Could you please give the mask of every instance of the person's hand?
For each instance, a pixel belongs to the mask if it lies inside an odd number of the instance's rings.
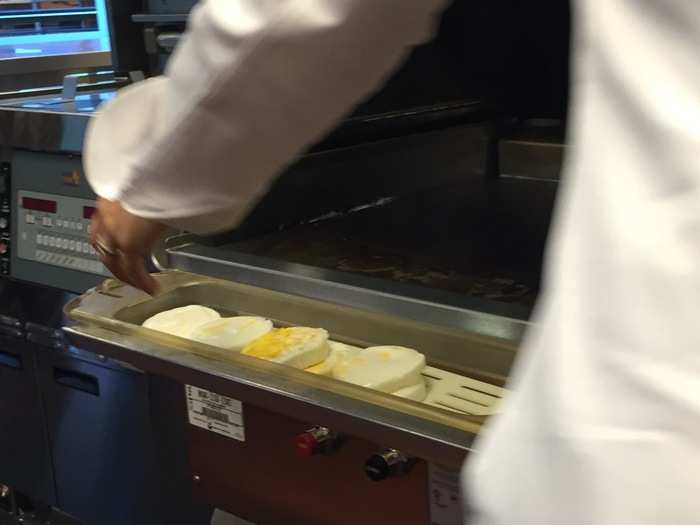
[[[136,216],[126,211],[119,203],[103,199],[97,199],[97,210],[92,218],[91,235],[91,241],[105,266],[111,271],[116,278],[148,293],[152,294],[156,292],[156,282],[146,269],[146,260],[151,254],[154,248],[166,231],[166,226],[158,222]]]

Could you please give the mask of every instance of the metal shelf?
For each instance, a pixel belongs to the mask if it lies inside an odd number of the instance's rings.
[[[178,23],[183,23],[187,22],[189,15],[187,14],[134,14],[132,17],[132,21],[136,23],[153,24]]]

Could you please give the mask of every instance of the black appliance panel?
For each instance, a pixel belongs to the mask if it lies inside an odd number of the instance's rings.
[[[39,391],[34,351],[25,343],[0,335],[0,482],[14,487],[23,493],[48,504],[56,504],[56,498],[51,457],[49,451],[42,403]],[[21,331],[1,325],[0,329]]]
[[[56,352],[46,347],[38,350],[39,375],[46,408],[48,432],[55,470],[58,507],[84,521],[102,525],[145,524],[154,523],[152,505],[156,504],[152,485],[153,461],[147,400],[146,378],[143,374],[125,369],[119,370],[89,362],[64,352]]]

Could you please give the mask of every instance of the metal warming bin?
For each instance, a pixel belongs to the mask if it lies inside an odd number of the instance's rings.
[[[487,416],[497,410],[502,385],[513,360],[525,323],[504,318],[307,277],[267,273],[251,268],[260,283],[272,287],[273,278],[282,279],[284,287],[305,289],[304,296],[180,271],[157,274],[162,293],[153,298],[111,279],[67,305],[66,313],[78,323],[66,330],[69,338],[81,347],[126,361],[169,380],[170,389],[161,402],[175,423],[189,418],[189,455],[195,498],[260,524],[385,523],[389,513],[395,523],[428,524],[433,513],[447,511],[438,504],[442,489],[456,516],[460,516],[454,478]],[[226,315],[256,314],[270,318],[277,326],[301,325],[326,328],[333,340],[360,347],[391,343],[413,347],[426,354],[429,364],[425,374],[431,393],[425,403],[409,401],[313,374],[145,329],[139,325],[154,313],[189,304],[207,305]],[[300,457],[294,441],[310,429],[321,430],[336,439],[317,456]]]

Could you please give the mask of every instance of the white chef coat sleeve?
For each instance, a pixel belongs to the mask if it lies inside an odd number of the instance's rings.
[[[429,39],[446,0],[204,0],[193,11],[187,33],[163,75],[125,89],[99,112],[89,126],[84,149],[84,162],[87,178],[98,195],[121,203],[127,210],[141,217],[156,219],[174,227],[201,233],[227,229],[241,220],[285,166],[310,145],[322,138],[347,111],[378,87],[409,52],[409,47]]]

